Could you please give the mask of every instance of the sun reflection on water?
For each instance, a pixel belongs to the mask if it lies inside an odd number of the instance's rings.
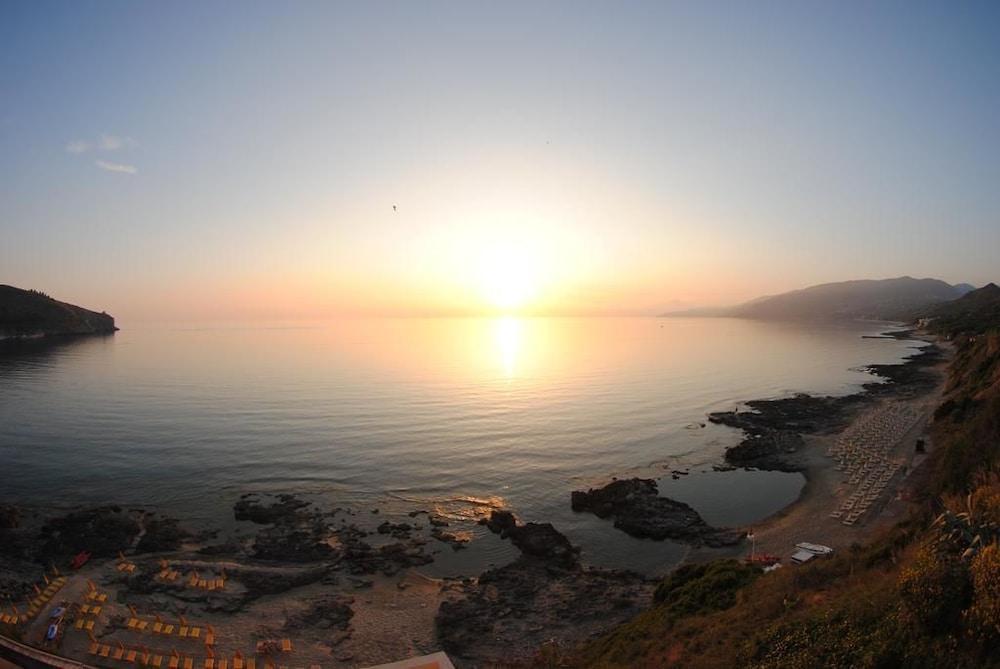
[[[500,360],[505,376],[510,378],[515,375],[517,359],[522,345],[522,323],[520,319],[512,317],[503,317],[494,321],[494,336],[500,356]]]

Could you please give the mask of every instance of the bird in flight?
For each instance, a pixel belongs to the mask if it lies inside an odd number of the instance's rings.
[[[397,210],[397,205],[394,204],[392,207],[394,212],[398,211]]]

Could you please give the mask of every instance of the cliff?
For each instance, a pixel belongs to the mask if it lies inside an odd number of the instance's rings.
[[[53,299],[41,292],[21,289],[7,285],[0,285],[0,339],[36,338],[48,336],[102,334],[112,333],[117,330],[114,319],[110,314],[96,312]]]

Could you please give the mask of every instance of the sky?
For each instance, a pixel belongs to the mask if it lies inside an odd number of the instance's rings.
[[[642,314],[683,307],[726,304],[821,282],[906,275],[980,284],[1000,279],[1000,5],[993,3],[856,2],[545,2],[56,2],[10,0],[0,4],[0,283],[44,290],[59,299],[110,312],[121,322],[172,319],[285,319],[356,315],[470,314],[504,312],[551,314]]]

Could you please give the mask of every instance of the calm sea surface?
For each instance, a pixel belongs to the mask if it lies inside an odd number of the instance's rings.
[[[755,522],[796,499],[804,480],[797,474],[746,471],[714,472],[711,467],[740,436],[733,430],[702,423],[708,411],[730,409],[745,400],[804,392],[843,394],[872,379],[859,366],[900,361],[914,343],[860,337],[885,329],[877,324],[833,326],[779,324],[730,319],[372,319],[278,326],[193,325],[125,326],[117,335],[19,347],[0,353],[0,500],[67,507],[110,502],[163,510],[194,524],[248,532],[232,520],[231,504],[244,492],[295,492],[332,506],[349,506],[379,520],[424,507],[453,517],[453,528],[475,532],[472,548],[456,553],[444,546],[430,573],[470,573],[512,559],[513,549],[472,522],[495,506],[509,507],[524,520],[551,521],[581,547],[587,563],[661,571],[681,558],[681,545],[631,539],[604,521],[569,510],[569,492],[619,475],[662,476],[661,493],[692,504],[710,523],[743,525]],[[691,470],[690,475],[673,481],[672,469]]]

